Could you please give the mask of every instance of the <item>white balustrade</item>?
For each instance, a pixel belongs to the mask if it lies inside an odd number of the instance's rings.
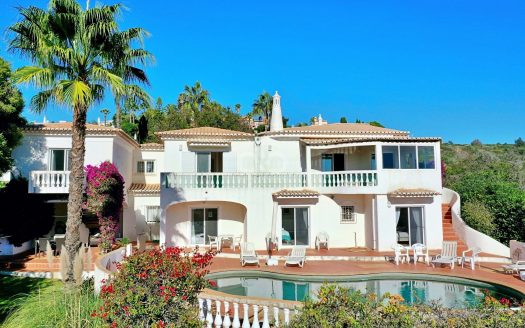
[[[254,303],[252,299],[243,301],[239,299],[221,297],[217,299],[214,297],[206,296],[198,299],[199,309],[199,317],[206,327],[243,328],[261,328],[280,327],[281,322],[285,325],[290,324],[291,314],[291,309],[293,309],[293,314],[297,316],[299,309],[282,303],[275,303],[263,302],[260,304]],[[230,303],[233,307],[233,320],[231,320],[230,309]],[[262,307],[262,323],[259,317],[259,311]],[[242,321],[239,310],[240,305],[243,310]],[[272,308],[273,310],[273,323],[270,319],[270,314]],[[211,308],[214,301],[216,307]],[[252,309],[252,314],[250,317],[250,306]],[[224,311],[221,310],[224,305]]]
[[[67,193],[69,188],[70,171],[31,171],[30,175],[29,188],[29,193]]]
[[[296,172],[274,173],[165,173],[164,183],[166,187],[175,188],[207,189],[250,188],[311,188],[316,189],[331,188],[350,188],[373,187],[378,186],[378,173],[374,170],[364,170],[362,171],[344,171],[322,172]]]

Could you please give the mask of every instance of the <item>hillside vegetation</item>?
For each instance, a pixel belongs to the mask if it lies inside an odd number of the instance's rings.
[[[442,144],[442,158],[445,164],[444,177],[444,186],[456,191],[461,195],[462,211],[462,217],[472,227],[493,237],[506,245],[511,239],[525,240],[525,145],[518,142],[514,144],[480,145],[482,144],[466,145]]]

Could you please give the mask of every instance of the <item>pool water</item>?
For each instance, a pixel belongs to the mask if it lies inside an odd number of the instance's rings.
[[[291,275],[284,275],[262,272],[230,272],[228,273],[212,274],[208,277],[218,283],[214,289],[229,294],[243,296],[257,297],[293,301],[302,301],[308,298],[315,299],[316,292],[324,282],[333,283],[365,293],[374,293],[380,296],[386,293],[401,295],[407,304],[429,304],[438,302],[445,307],[456,308],[474,307],[482,303],[486,294],[499,299],[503,297],[510,299],[523,300],[523,295],[515,290],[505,287],[472,280],[439,276],[423,275],[375,274],[377,275],[338,277],[315,277]]]

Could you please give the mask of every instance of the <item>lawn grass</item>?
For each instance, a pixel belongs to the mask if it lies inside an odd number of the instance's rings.
[[[8,276],[0,276],[0,324],[3,323],[8,314],[16,310],[31,294],[36,293],[42,289],[49,288],[50,286],[58,284],[60,282],[49,279],[44,279]]]

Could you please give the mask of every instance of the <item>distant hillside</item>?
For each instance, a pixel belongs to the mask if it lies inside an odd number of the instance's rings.
[[[443,144],[441,149],[442,151],[442,158],[446,165],[446,172],[445,187],[451,187],[460,180],[468,173],[488,170],[503,176],[507,175],[510,180],[518,183],[525,190],[525,145],[517,146],[513,144],[479,145],[469,145]]]
[[[515,145],[464,145],[442,144],[442,158],[445,164],[445,173],[444,186],[459,192],[461,197],[462,215],[468,225],[495,238],[501,242],[508,245],[509,240],[515,239],[525,241],[525,146],[522,142]]]

